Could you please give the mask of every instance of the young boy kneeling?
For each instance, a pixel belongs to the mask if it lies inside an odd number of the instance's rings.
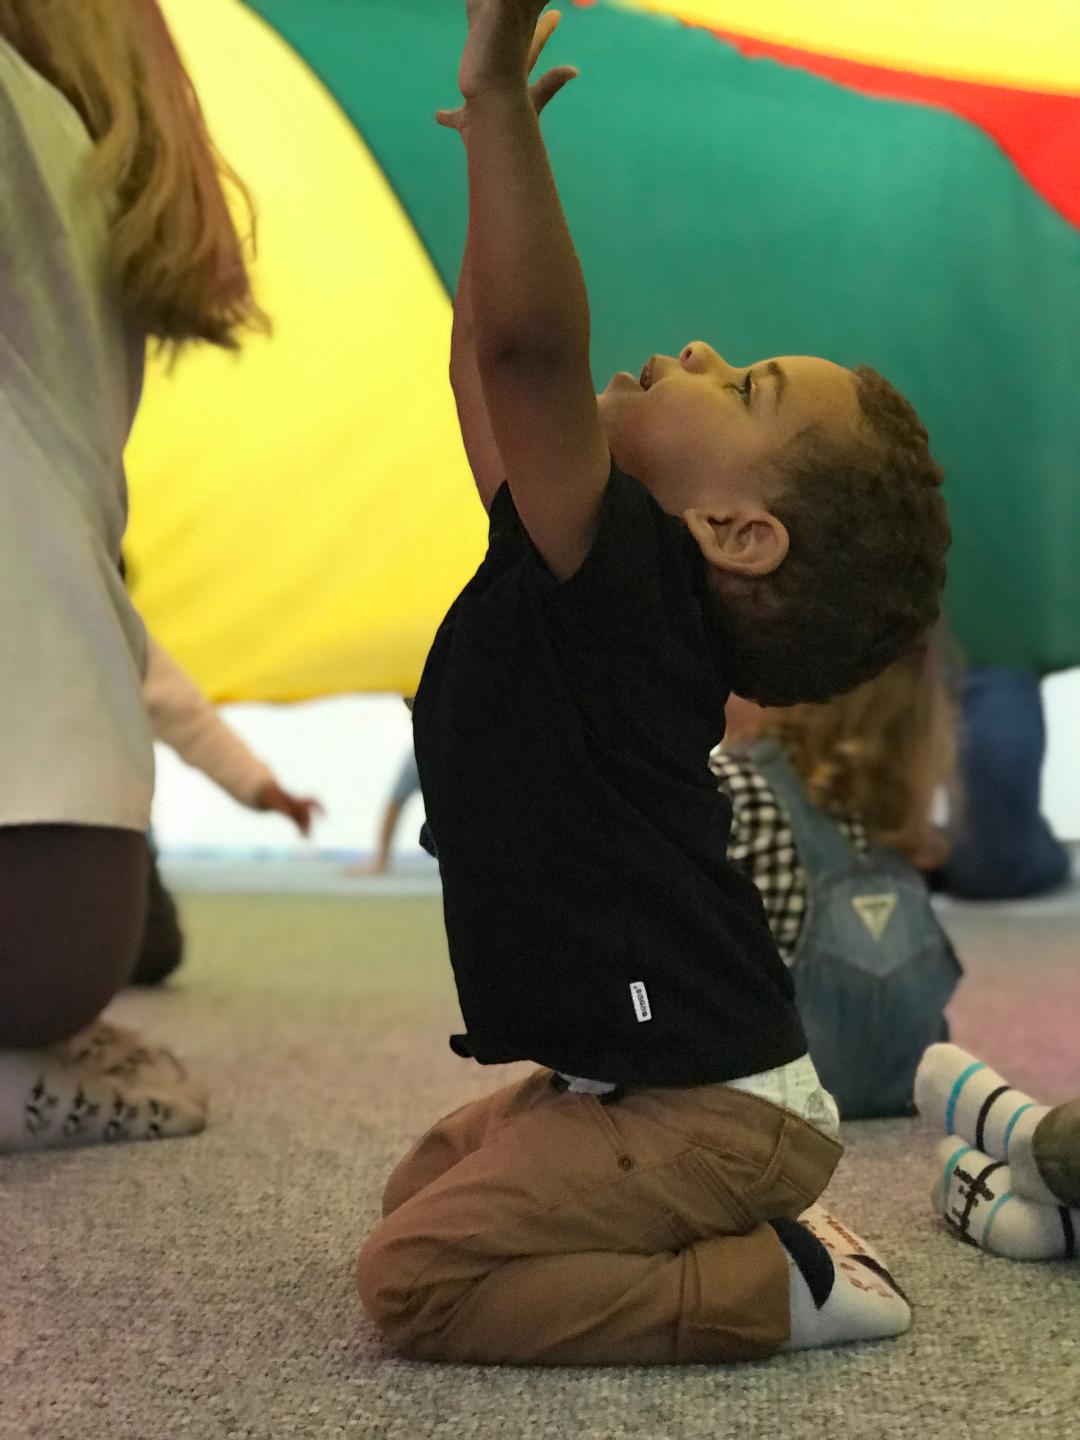
[[[731,812],[707,769],[730,690],[770,705],[829,699],[878,672],[922,637],[937,615],[949,535],[938,471],[914,411],[880,376],[801,356],[735,368],[702,341],[613,380],[598,399],[591,388],[587,295],[538,130],[537,113],[573,72],[553,71],[529,91],[528,74],[556,21],[534,0],[474,0],[459,79],[466,106],[440,119],[462,131],[469,159],[470,227],[455,311],[452,375],[466,448],[490,519],[489,553],[438,631],[414,707],[415,740],[430,830],[439,852],[450,954],[468,1034],[452,1038],[454,1051],[488,1065],[528,1059],[546,1068],[440,1122],[399,1165],[386,1188],[384,1216],[359,1255],[360,1295],[390,1341],[408,1356],[444,1361],[563,1364],[716,1362],[768,1356],[783,1349],[899,1334],[910,1324],[909,1309],[877,1257],[814,1204],[840,1159],[835,1109],[814,1073],[785,970],[752,883],[725,859]]]

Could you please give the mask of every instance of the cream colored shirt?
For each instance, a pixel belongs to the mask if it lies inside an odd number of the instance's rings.
[[[199,770],[242,804],[257,808],[261,790],[275,779],[272,770],[254,754],[240,737],[228,726],[191,678],[151,635],[147,635],[147,665],[143,694],[155,738],[167,744],[187,764]]]
[[[145,337],[128,327],[105,279],[108,205],[87,180],[92,144],[74,108],[0,39],[0,825],[63,822],[146,830],[154,782],[150,726],[140,691],[145,662],[145,635],[116,568],[128,511],[123,452],[141,386]]]

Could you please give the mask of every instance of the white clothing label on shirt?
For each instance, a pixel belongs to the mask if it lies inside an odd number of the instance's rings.
[[[884,894],[853,897],[851,904],[876,941],[880,941],[897,904],[897,896],[895,892]]]
[[[652,1014],[646,988],[643,982],[631,982],[630,989],[636,1015],[639,1022],[645,1022],[651,1020]]]

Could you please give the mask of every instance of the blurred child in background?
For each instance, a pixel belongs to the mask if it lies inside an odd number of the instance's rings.
[[[729,855],[756,883],[780,954],[792,970],[799,1007],[817,1070],[845,1117],[911,1113],[915,1071],[925,1047],[947,1036],[943,1011],[960,973],[951,946],[931,908],[921,872],[943,864],[949,841],[930,819],[936,795],[952,787],[955,758],[955,719],[938,651],[928,645],[857,689],[826,704],[764,709],[735,698],[728,705],[728,737],[713,753],[710,766],[734,807]]]
[[[385,874],[389,871],[394,838],[403,812],[411,797],[420,791],[420,778],[414,752],[411,746],[402,762],[390,794],[385,804],[379,830],[376,852],[370,860],[349,866],[346,873],[356,877],[372,877]]]

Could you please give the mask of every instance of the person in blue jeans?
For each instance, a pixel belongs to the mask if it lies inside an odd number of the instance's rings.
[[[371,859],[347,867],[346,873],[358,877],[367,877],[385,874],[390,867],[393,842],[402,813],[412,796],[420,790],[420,778],[414,753],[411,746],[403,760],[392,790],[386,802],[380,826],[376,852]],[[411,699],[405,702],[411,707]]]
[[[968,670],[959,684],[962,713],[958,766],[963,801],[955,828],[952,851],[943,865],[929,877],[933,887],[965,899],[1012,899],[1038,895],[1061,885],[1070,875],[1070,856],[1040,812],[1040,782],[1046,739],[1040,680],[1034,672],[988,667]]]

